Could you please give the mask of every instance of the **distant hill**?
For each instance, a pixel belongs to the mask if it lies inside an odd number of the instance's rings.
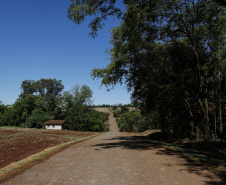
[[[101,107],[97,107],[92,109],[96,110],[100,112],[109,113],[113,113],[113,109],[111,108],[105,107],[107,108]],[[138,110],[134,107],[126,107],[130,110],[128,111],[131,111]],[[120,109],[120,108],[119,107],[119,109]]]
[[[113,109],[111,108],[97,107],[92,109],[96,110],[100,112],[109,113],[113,113]]]

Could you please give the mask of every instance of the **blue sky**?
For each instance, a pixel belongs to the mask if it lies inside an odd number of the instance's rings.
[[[130,96],[125,87],[118,85],[108,93],[104,85],[100,89],[101,80],[94,80],[89,76],[94,67],[101,68],[105,67],[111,62],[106,59],[110,57],[105,53],[106,48],[110,48],[109,41],[109,29],[113,26],[118,26],[120,21],[116,18],[112,18],[107,21],[104,29],[98,32],[98,37],[93,39],[89,36],[90,28],[88,27],[89,19],[79,26],[67,18],[67,10],[70,4],[69,0],[0,0],[0,88],[0,100],[4,104],[13,104],[19,96],[21,83],[25,80],[38,80],[42,78],[53,78],[58,80],[62,80],[62,83],[65,87],[65,91],[69,90],[76,84],[82,85],[86,83],[94,92],[93,96],[94,104],[105,104],[130,103]]]

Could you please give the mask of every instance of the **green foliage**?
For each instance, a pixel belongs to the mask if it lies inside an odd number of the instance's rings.
[[[82,105],[91,106],[91,105],[93,101],[92,100],[93,91],[86,85],[82,85],[81,88],[79,85],[75,85],[72,89],[71,92],[73,96],[73,98],[74,104],[78,104]]]
[[[103,28],[104,24],[103,22],[102,24],[102,20],[106,20],[108,16],[117,16],[119,19],[122,14],[121,10],[119,8],[115,7],[115,0],[109,0],[111,1],[105,0],[95,0],[97,1],[90,0],[86,1],[82,0],[70,0],[71,4],[70,3],[70,7],[68,10],[68,16],[71,20],[77,24],[78,24],[82,23],[85,19],[86,15],[87,16],[95,15],[95,18],[92,19],[89,25],[91,29],[90,35],[93,37],[97,36],[97,32],[98,30]]]
[[[30,94],[25,97],[26,98],[21,98],[16,101],[13,106],[8,107],[4,114],[3,115],[0,120],[2,125],[14,126],[35,127],[40,128],[43,123],[50,118],[48,112],[47,106],[46,106],[44,98]],[[37,122],[34,121],[36,120]]]
[[[114,111],[117,110],[118,107],[116,106],[112,106],[112,110]]]
[[[121,108],[117,108],[117,106],[115,110],[113,109],[114,110],[113,115],[113,116],[117,118],[118,117],[122,114],[126,112],[129,112],[129,109],[127,107],[123,106],[119,107]]]
[[[128,108],[123,106],[122,108],[121,106],[121,110],[120,114],[122,114],[130,111],[129,110]]]
[[[84,85],[80,87],[79,85],[75,85],[71,90],[71,91],[64,92],[62,98],[62,103],[63,101],[62,108],[66,111],[62,111],[62,117],[67,120],[66,127],[67,128],[71,130],[90,131],[95,131],[99,132],[104,130],[104,124],[108,118],[109,117],[104,114],[94,110],[93,111],[91,107],[92,101],[92,96],[93,92],[92,91],[88,86]]]
[[[118,124],[120,128],[120,131],[123,132],[128,132],[137,131],[138,129],[139,120],[141,116],[140,117],[140,113],[139,111],[135,111],[133,112],[126,112],[120,115],[120,119],[118,119]]]
[[[7,110],[7,106],[6,106],[3,104],[2,103],[0,100],[0,126],[4,125],[5,120],[5,116],[4,115]]]
[[[160,116],[157,111],[153,112],[149,115],[143,116],[140,111],[136,110],[134,111],[132,111],[124,113],[119,116],[121,117],[117,119],[117,122],[119,126],[121,132],[142,132],[146,130],[155,129],[160,129],[161,127],[160,120]]]
[[[2,103],[0,100],[0,113],[4,113],[7,109],[7,108],[8,107],[3,104]]]
[[[156,110],[160,116],[161,120],[160,126],[163,131],[170,132],[171,128],[178,128],[176,135],[188,135],[183,129],[190,130],[190,122],[202,128],[203,136],[205,141],[210,141],[210,131],[212,123],[210,123],[210,106],[214,105],[220,109],[223,105],[218,103],[225,101],[221,98],[225,95],[224,85],[225,79],[224,73],[225,69],[225,46],[225,23],[226,25],[225,7],[220,6],[212,1],[205,0],[199,1],[170,1],[123,1],[127,5],[126,10],[123,16],[123,21],[119,27],[112,29],[112,36],[110,42],[113,45],[109,52],[111,58],[111,62],[106,68],[100,69],[93,69],[92,76],[95,78],[102,78],[102,83],[108,87],[113,87],[118,83],[126,83],[128,91],[132,91],[133,101],[137,107],[141,109],[142,114],[149,115]]]
[[[44,98],[48,108],[50,116],[53,112],[59,103],[61,95],[61,93],[64,88],[64,87],[61,82],[63,82],[61,80],[51,79],[45,79],[41,78],[41,79],[36,81],[32,80],[26,80],[22,82],[21,87],[22,93],[21,91],[20,98],[25,98],[29,95],[36,95]]]
[[[69,111],[67,116],[66,118],[67,122],[66,127],[67,128],[71,130],[88,131],[94,131],[99,132],[104,131],[104,124],[108,118],[105,114],[91,109],[85,106],[78,105],[74,105]]]
[[[120,110],[116,110],[113,112],[113,116],[117,118],[117,116],[118,118],[121,113],[121,111]]]
[[[33,109],[31,116],[28,117],[27,121],[26,125],[27,123],[27,127],[32,128],[44,128],[44,122],[48,120],[53,119],[53,117],[49,116],[48,112],[45,112],[41,109],[35,109],[34,111]]]
[[[15,124],[14,117],[15,113],[15,109],[11,106],[9,107],[4,107],[4,108],[0,113],[0,126],[9,126],[13,125],[14,122]]]
[[[108,114],[101,113],[97,111],[92,110],[91,106],[92,104],[92,96],[93,92],[88,86],[84,85],[80,86],[76,85],[69,91],[65,91],[61,97],[61,91],[63,87],[61,81],[57,81],[54,79],[42,79],[38,81],[31,81],[27,80],[23,81],[21,86],[22,92],[18,99],[13,105],[9,107],[5,106],[0,102],[0,126],[6,125],[9,126],[16,126],[36,128],[43,128],[45,121],[52,119],[67,120],[66,128],[71,130],[92,131],[100,132],[101,131],[106,131],[107,129],[104,124],[108,119]]]

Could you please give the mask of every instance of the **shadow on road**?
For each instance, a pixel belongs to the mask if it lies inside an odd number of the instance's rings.
[[[119,136],[109,139],[103,139],[103,142],[99,144],[93,145],[91,146],[96,147],[101,147],[102,149],[119,148],[135,150],[149,150],[155,148],[161,148],[163,147],[154,144],[149,141],[143,137],[135,136]],[[110,142],[105,142],[108,141]]]
[[[109,139],[105,139],[101,140],[104,142],[98,144],[89,146],[90,147],[98,147],[94,150],[101,150],[105,149],[118,148],[125,149],[142,151],[143,150],[149,150],[158,149],[155,154],[158,155],[163,155],[174,156],[178,158],[182,158],[185,159],[185,162],[180,164],[176,164],[177,165],[182,165],[187,167],[183,169],[181,171],[187,171],[190,173],[194,173],[200,176],[203,176],[211,180],[206,182],[206,185],[226,185],[226,174],[222,172],[218,172],[217,174],[221,177],[221,182],[211,181],[213,177],[209,176],[203,175],[203,171],[208,170],[206,169],[211,170],[211,168],[209,168],[200,163],[192,161],[192,160],[177,152],[166,149],[159,145],[150,141],[148,137],[140,136],[117,136],[119,137],[114,137]],[[168,166],[172,166],[175,165],[175,164],[171,164],[169,163],[164,165]]]

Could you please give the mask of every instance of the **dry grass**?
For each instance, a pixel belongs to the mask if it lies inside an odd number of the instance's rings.
[[[93,109],[96,110],[100,112],[109,113],[113,113],[113,109],[111,108],[97,107]],[[135,107],[128,107],[129,111],[132,111],[137,110]],[[116,109],[121,110],[121,108],[119,107]]]
[[[100,112],[109,113],[113,113],[113,112],[112,108],[106,108],[100,107],[98,108],[99,107],[93,109],[96,110]]]

